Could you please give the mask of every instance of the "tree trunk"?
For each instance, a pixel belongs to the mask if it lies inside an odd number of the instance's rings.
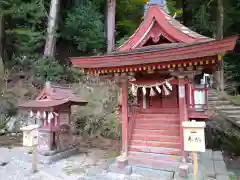
[[[1,89],[3,84],[4,78],[4,62],[3,64],[4,50],[3,48],[4,44],[3,40],[4,34],[4,26],[3,21],[4,21],[3,17],[3,13],[0,12],[0,89]]]
[[[107,33],[108,25],[107,27],[108,23],[108,17],[107,19],[108,15],[108,0],[105,0],[104,15],[104,36],[106,39],[105,40],[107,41],[107,37],[108,37]],[[106,46],[106,50],[107,52],[107,48]],[[107,44],[107,42],[105,43]]]
[[[224,15],[223,0],[217,0],[217,17],[216,24],[217,22],[216,31],[216,39],[218,40],[222,40],[223,38],[223,33],[224,19]],[[217,75],[218,79],[217,77],[218,82],[217,83],[217,87],[220,91],[224,91],[224,64],[223,59],[222,59],[219,72],[217,72]]]
[[[115,47],[115,22],[116,6],[116,0],[108,0],[108,4],[107,17],[107,52],[109,53],[113,51]]]
[[[60,4],[60,0],[51,0],[50,12],[49,13],[48,24],[45,47],[44,52],[44,56],[50,57],[54,57],[55,53],[56,45],[56,33],[57,27],[58,15]]]

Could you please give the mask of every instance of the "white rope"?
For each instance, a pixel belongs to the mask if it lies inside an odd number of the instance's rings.
[[[151,84],[153,85],[149,85],[143,84],[145,85],[139,84],[135,84],[130,82],[131,86],[132,84],[131,90],[133,95],[136,96],[137,96],[138,87],[139,88],[143,89],[142,90],[143,95],[146,96],[147,92],[147,88],[150,88],[150,94],[148,95],[152,96],[155,96],[156,94],[155,89],[154,91],[154,87],[160,95],[162,91],[160,87],[158,86],[163,86],[164,93],[165,95],[169,95],[172,90],[172,85],[168,82],[174,79],[173,77],[170,78],[165,80],[165,81],[159,83]]]
[[[161,86],[165,84],[167,83],[165,82],[168,82],[174,79],[173,77],[171,78],[165,80],[165,81],[158,83],[157,83],[150,85],[136,84],[130,82],[130,84],[138,88],[144,88],[142,87],[149,88],[156,87],[157,86]]]

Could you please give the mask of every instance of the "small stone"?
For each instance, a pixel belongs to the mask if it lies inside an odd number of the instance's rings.
[[[0,166],[6,166],[8,163],[9,162],[0,162]]]

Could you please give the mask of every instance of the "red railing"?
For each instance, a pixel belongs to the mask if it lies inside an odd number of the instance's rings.
[[[128,108],[128,142],[130,143],[132,135],[133,128],[134,126],[137,113],[138,105],[130,105]]]
[[[208,88],[192,88],[190,97],[190,103],[188,105],[188,109],[191,111],[204,111],[208,109]],[[199,98],[197,99],[195,99],[195,92],[199,92]]]

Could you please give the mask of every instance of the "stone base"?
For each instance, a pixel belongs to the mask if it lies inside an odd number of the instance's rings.
[[[128,163],[128,160],[126,156],[120,155],[121,156],[117,157],[117,165],[119,169],[124,169],[126,165],[127,167]]]
[[[109,166],[109,171],[115,173],[129,175],[132,173],[132,167],[128,165],[128,161],[127,156],[121,155],[118,158],[117,156],[116,162],[113,164]]]
[[[77,153],[78,153],[78,147],[75,147],[64,151],[58,152],[56,152],[52,151],[52,154],[42,155],[40,155],[39,160],[42,164],[50,164],[52,163],[68,157]],[[50,153],[49,151],[48,153]]]
[[[187,163],[181,163],[179,167],[179,176],[182,177],[187,177],[188,175],[188,173],[189,167]]]
[[[132,172],[132,167],[128,165],[123,166],[125,167],[121,166],[122,165],[124,164],[121,164],[120,166],[122,168],[119,168],[119,165],[117,161],[116,163],[110,165],[108,171],[114,173],[122,174],[126,175],[130,175]]]

